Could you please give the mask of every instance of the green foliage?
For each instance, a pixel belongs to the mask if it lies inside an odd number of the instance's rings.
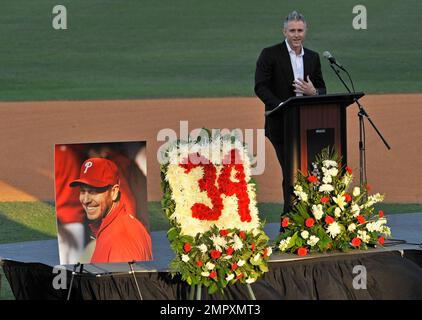
[[[294,187],[296,197],[293,208],[285,217],[288,224],[278,238],[277,243],[281,251],[296,252],[301,248],[310,251],[317,251],[322,252],[330,250],[336,250],[347,251],[351,249],[366,249],[369,244],[378,244],[382,245],[385,238],[390,236],[390,230],[386,225],[387,221],[382,211],[375,211],[373,206],[385,197],[379,194],[369,195],[366,187],[354,187],[352,192],[347,191],[350,187],[353,177],[351,169],[346,166],[341,168],[341,159],[333,150],[325,149],[316,158],[313,171],[305,175],[299,171],[297,178],[297,182]]]

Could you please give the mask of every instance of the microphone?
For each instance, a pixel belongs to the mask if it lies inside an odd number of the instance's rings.
[[[336,60],[334,56],[333,57],[329,51],[325,51],[323,54],[324,57],[327,58],[330,63],[335,65],[340,68],[344,70],[343,66],[337,61]]]

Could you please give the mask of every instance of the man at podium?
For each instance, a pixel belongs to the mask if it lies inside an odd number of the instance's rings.
[[[254,89],[256,94],[265,105],[265,112],[270,111],[279,106],[290,97],[295,96],[304,95],[308,96],[326,94],[326,87],[322,76],[320,59],[318,53],[303,47],[303,42],[305,38],[307,30],[307,24],[303,15],[294,11],[285,18],[283,26],[283,34],[285,38],[283,42],[263,49],[257,61],[255,76],[255,85]],[[284,141],[283,126],[282,121],[278,118],[266,118],[265,125],[265,133],[273,145],[275,149],[282,170],[284,170],[287,156],[284,148],[290,141]],[[292,182],[288,178],[283,177],[284,214],[291,210],[291,202],[293,193],[291,189]]]

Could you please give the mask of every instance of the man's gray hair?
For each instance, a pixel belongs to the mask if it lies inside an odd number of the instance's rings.
[[[304,15],[296,11],[292,11],[294,12],[289,13],[287,17],[285,18],[283,27],[286,29],[288,24],[288,22],[293,21],[302,21],[304,24],[306,29],[307,25]]]

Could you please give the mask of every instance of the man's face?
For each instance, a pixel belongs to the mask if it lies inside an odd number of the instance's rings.
[[[289,21],[286,28],[283,29],[283,33],[290,47],[297,53],[299,53],[306,35],[306,29],[305,25],[303,21]]]
[[[110,187],[98,188],[83,184],[80,187],[80,192],[79,199],[87,215],[87,218],[92,221],[102,219],[110,210],[117,198],[119,187],[117,185]]]

